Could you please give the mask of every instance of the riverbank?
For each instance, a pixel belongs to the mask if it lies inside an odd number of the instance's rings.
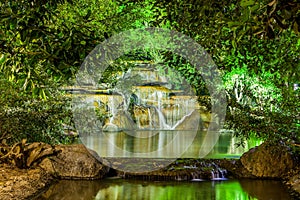
[[[0,164],[0,200],[23,199],[29,199],[33,198],[38,195],[47,190],[48,187],[57,180],[50,174],[44,170],[40,168],[28,169],[20,169],[14,166],[9,165],[5,164]]]
[[[66,179],[74,179],[87,180],[102,179],[109,176],[117,176],[126,179],[142,179],[151,181],[160,180],[167,180],[186,181],[203,179],[208,180],[227,178],[238,179],[248,178],[257,179],[277,179],[283,181],[289,188],[295,199],[300,197],[300,176],[299,163],[291,160],[291,155],[284,152],[282,148],[279,155],[277,151],[278,147],[274,148],[267,145],[262,145],[247,152],[239,159],[177,159],[169,165],[161,168],[160,162],[169,162],[169,160],[119,158],[101,159],[101,163],[95,152],[88,150],[82,145],[64,145],[52,146],[41,143],[36,143],[34,148],[27,148],[25,144],[23,152],[27,152],[27,159],[31,164],[28,168],[21,169],[12,164],[0,163],[0,199],[4,200],[9,199],[30,199],[39,195],[57,180]],[[152,171],[138,171],[138,168],[144,167],[152,165]],[[45,152],[53,152],[45,157],[39,157],[38,154]],[[117,169],[125,165],[128,167],[126,172]],[[33,152],[39,152],[34,154],[38,159],[32,159]],[[40,151],[35,150],[40,148]]]

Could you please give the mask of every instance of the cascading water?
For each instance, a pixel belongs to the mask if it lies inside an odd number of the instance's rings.
[[[172,89],[173,86],[168,83],[168,79],[166,77],[159,75],[158,71],[154,69],[150,69],[149,66],[146,68],[139,68],[131,70],[125,75],[126,79],[123,83],[119,83],[114,90],[114,92],[119,94],[122,98],[122,104],[114,99],[116,97],[111,97],[108,102],[109,112],[110,120],[109,118],[109,123],[118,126],[124,126],[121,128],[128,129],[120,122],[125,120],[116,118],[120,112],[128,114],[136,125],[134,127],[140,130],[175,130],[178,125],[183,122],[186,117],[191,115],[199,106],[196,100],[196,97],[192,95],[186,95],[185,91]],[[132,81],[129,79],[135,79]]]
[[[226,170],[222,169],[215,169],[217,170],[212,170],[211,173],[211,180],[227,180],[226,176],[227,172]]]
[[[162,130],[171,130],[174,128],[172,127],[166,123],[166,119],[165,117],[159,108],[156,108],[156,112],[158,113],[159,125],[159,129]]]
[[[80,134],[82,139],[89,148],[96,149],[98,154],[104,157],[138,157],[161,158],[177,158],[181,156],[185,158],[197,158],[203,156],[198,153],[203,152],[203,148],[209,149],[207,147],[212,138],[208,132],[201,129],[211,122],[211,114],[203,106],[199,106],[197,102],[197,98],[180,86],[173,86],[169,83],[167,78],[160,75],[154,69],[144,68],[143,69],[135,68],[122,77],[127,78],[124,84],[120,82],[115,89],[104,86],[96,90],[97,94],[92,94],[95,90],[85,90],[86,92],[78,95],[81,101],[85,103],[91,111],[79,108],[79,113],[83,115],[83,122],[88,121],[86,115],[94,114],[96,109],[100,109],[104,116],[103,124],[92,122],[83,124],[88,130]],[[220,155],[229,154],[228,157],[239,157],[245,150],[241,148],[237,151],[234,147],[234,138],[229,134],[221,134],[220,144],[227,143],[220,147],[213,148],[208,155],[209,158],[214,158]],[[222,173],[215,171],[210,177],[210,170],[206,179],[218,179],[223,178]],[[131,81],[129,77],[140,75],[140,77]],[[150,153],[144,156],[140,153]],[[196,173],[193,179],[197,179]],[[97,124],[91,127],[90,124]],[[193,141],[192,146],[190,141]]]

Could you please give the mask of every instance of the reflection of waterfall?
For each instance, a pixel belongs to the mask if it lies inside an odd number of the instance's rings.
[[[97,133],[85,137],[81,137],[87,147],[94,150],[102,157],[136,157],[159,158],[177,158],[178,155],[183,158],[200,158],[199,151],[201,154],[201,147],[206,143],[205,139],[207,135],[207,131],[199,131],[195,137],[194,132],[185,130],[183,131],[177,130],[169,131],[165,130],[161,131],[151,130],[143,130],[141,131],[136,131],[135,135],[131,135],[126,132],[115,132]],[[215,145],[213,149],[205,158],[238,158],[256,144],[251,141],[247,141],[246,144],[247,148],[238,147],[235,151],[227,151],[219,152],[215,150],[225,146],[230,146],[234,138],[233,134],[229,134],[225,141],[218,141]],[[226,175],[226,171],[216,171],[215,169],[213,177],[216,178],[222,178],[222,173]],[[138,153],[147,153],[150,152],[147,156]],[[193,143],[190,145],[189,141],[193,139]],[[164,148],[169,144],[171,148]]]

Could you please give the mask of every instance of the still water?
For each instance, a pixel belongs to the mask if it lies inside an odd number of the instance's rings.
[[[44,193],[36,198],[43,200],[199,200],[292,200],[285,186],[280,181],[268,180],[237,180],[215,181],[200,181],[196,182],[190,181],[154,181],[132,180],[127,180],[116,178],[107,178],[102,180],[86,181],[81,181],[62,180],[52,186]],[[92,137],[87,137],[84,142],[89,147],[100,153],[100,156],[125,157],[132,155],[134,156],[136,152],[142,152],[146,150],[153,151],[160,146],[164,147],[165,143],[158,143],[161,141],[170,142],[176,132],[167,132],[152,138],[134,137],[122,132],[117,132],[113,133],[106,133],[100,137],[97,134]],[[246,144],[245,148],[236,148],[235,144],[237,139],[233,137],[231,133],[220,133],[215,144],[205,157],[208,158],[237,158],[243,153],[253,146],[259,145],[261,141],[253,140],[249,140]],[[212,139],[205,142],[206,133],[198,132],[194,138],[192,143],[180,157],[185,157],[194,158],[199,156],[199,149],[208,141],[213,141]],[[184,137],[180,137],[180,142],[172,144],[174,149],[186,145],[185,140],[190,135],[186,131]],[[166,151],[162,152],[161,157],[170,157],[174,156],[171,148],[170,152]],[[127,151],[113,151],[109,145],[115,145],[119,148]],[[160,153],[154,156],[160,157]],[[109,137],[108,141],[105,137]]]
[[[108,157],[153,158],[180,158],[178,157],[187,158],[238,158],[245,152],[251,148],[259,145],[262,141],[255,139],[250,139],[245,142],[245,146],[237,148],[236,144],[239,140],[233,136],[232,132],[184,131],[138,131],[133,133],[119,132],[106,132],[91,134],[85,137],[81,137],[82,142],[89,148],[97,152],[100,157]]]
[[[89,181],[71,181],[63,180],[54,185],[46,192],[37,198],[43,200],[288,200],[292,199],[289,195],[286,189],[281,182],[269,180],[242,180],[214,181],[192,182],[169,182],[165,181],[157,182],[140,181],[136,180],[112,179],[103,179],[105,180]]]

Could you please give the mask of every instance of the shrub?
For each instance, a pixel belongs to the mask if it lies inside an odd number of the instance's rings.
[[[1,92],[0,105],[0,139],[3,143],[12,144],[26,138],[28,142],[36,142],[34,141],[44,142],[52,144],[61,143],[68,143],[72,141],[72,137],[64,134],[63,123],[71,124],[71,115],[68,97],[62,95],[62,93],[57,90],[52,89],[52,95],[46,99],[36,98],[21,90],[14,84],[0,77],[0,88]]]

